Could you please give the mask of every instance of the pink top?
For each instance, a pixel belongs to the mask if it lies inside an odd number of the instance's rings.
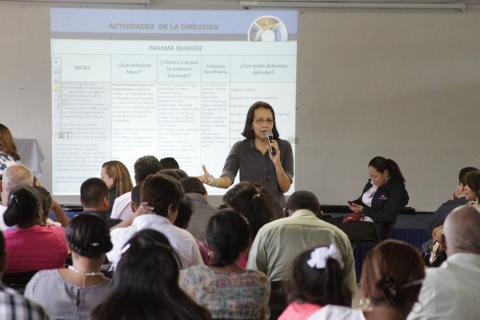
[[[37,225],[27,228],[17,228],[4,231],[6,251],[7,255],[7,264],[6,273],[11,273],[32,271],[46,269],[52,269],[64,267],[68,251],[63,227],[49,226],[46,227]]]
[[[288,306],[280,316],[277,320],[300,320],[307,319],[310,315],[319,310],[321,306],[315,304],[305,303],[294,302],[288,305]]]

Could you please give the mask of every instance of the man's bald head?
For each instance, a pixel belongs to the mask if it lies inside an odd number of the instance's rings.
[[[447,217],[444,224],[444,232],[448,254],[450,255],[454,253],[461,252],[480,253],[480,212],[475,206],[464,205],[453,210]]]
[[[34,177],[32,171],[26,166],[22,164],[17,164],[10,166],[4,171],[2,181],[2,203],[5,207],[8,203],[8,196],[11,191],[15,188],[19,186],[33,186]]]

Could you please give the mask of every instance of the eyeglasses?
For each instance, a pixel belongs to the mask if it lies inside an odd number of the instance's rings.
[[[254,123],[258,125],[265,124],[271,125],[275,122],[274,121],[273,119],[257,119],[252,121],[254,122]]]

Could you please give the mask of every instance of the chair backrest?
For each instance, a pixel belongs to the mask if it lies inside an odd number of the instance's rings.
[[[13,289],[22,294],[24,293],[26,285],[30,280],[38,271],[39,270],[34,270],[36,271],[21,272],[17,273],[5,273],[3,276],[3,283],[7,286]]]
[[[281,315],[288,305],[287,297],[285,287],[287,282],[281,281],[271,281],[271,292],[269,305],[270,307],[270,319],[277,319]]]

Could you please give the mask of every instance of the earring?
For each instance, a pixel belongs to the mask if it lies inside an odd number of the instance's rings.
[[[362,297],[359,301],[359,307],[364,311],[371,311],[371,303],[369,298],[367,297]]]

